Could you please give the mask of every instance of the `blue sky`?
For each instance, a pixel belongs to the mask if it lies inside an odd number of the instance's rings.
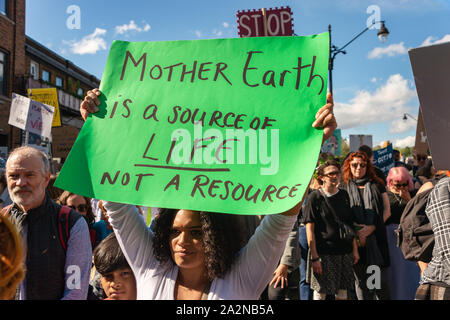
[[[294,32],[298,35],[307,35],[325,32],[331,23],[333,44],[340,47],[365,28],[368,20],[375,11],[366,12],[369,6],[378,6],[381,20],[385,20],[390,33],[387,43],[381,43],[376,36],[377,30],[369,30],[348,47],[346,55],[341,54],[336,57],[333,75],[333,87],[335,103],[335,113],[344,138],[352,134],[373,134],[374,146],[386,140],[393,142],[395,147],[414,146],[416,122],[409,117],[407,121],[401,120],[405,112],[417,118],[419,105],[407,49],[450,40],[450,0],[287,0],[283,1],[267,0],[195,0],[187,1],[183,0],[147,1],[139,0],[117,1],[97,0],[93,1],[79,0],[27,0],[26,34],[101,79],[112,40],[143,41],[188,40],[238,37],[236,13],[241,10],[288,6],[292,9],[294,20]],[[81,19],[79,29],[71,29],[66,26],[71,14],[66,12],[71,5],[79,6]]]

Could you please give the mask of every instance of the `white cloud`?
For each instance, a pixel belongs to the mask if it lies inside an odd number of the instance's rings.
[[[403,114],[411,111],[411,107],[407,105],[411,100],[417,97],[416,91],[411,88],[411,81],[404,78],[399,74],[395,74],[390,76],[386,82],[373,93],[366,90],[356,92],[355,97],[351,99],[349,103],[345,103],[335,102],[335,114],[339,127],[343,129],[348,129],[364,125],[368,125],[373,123],[386,122],[390,123],[391,130],[398,131],[398,125],[397,120],[402,118]]]
[[[203,37],[203,33],[199,30],[195,30],[194,33],[197,37],[198,38],[202,38]]]
[[[377,82],[377,78],[376,77],[372,77],[374,78],[370,78],[372,79],[370,80],[372,83],[376,83]]]
[[[403,133],[417,127],[417,122],[409,118],[408,116],[406,120],[405,119],[404,121],[400,114],[397,120],[391,122],[389,133],[394,134]]]
[[[393,141],[393,146],[394,148],[398,148],[413,147],[415,144],[415,136],[409,136],[407,137]]]
[[[370,53],[369,51],[368,58],[371,59],[377,59],[381,58],[384,56],[394,57],[392,56],[407,54],[408,50],[404,45],[404,42],[401,42],[397,44],[392,44],[386,47],[378,47],[374,48]]]
[[[437,39],[431,36],[427,37],[425,41],[420,45],[420,47],[432,45],[448,42],[450,41],[450,34],[446,34],[446,35],[441,38],[442,39]]]
[[[222,25],[224,28],[228,28],[229,27],[229,23],[225,22],[223,22]]]
[[[79,41],[71,40],[73,41],[62,41],[70,46],[70,51],[75,54],[83,55],[88,54],[94,54],[101,50],[106,50],[107,48],[106,42],[103,37],[106,35],[107,31],[103,29],[97,27],[93,33],[84,37]]]
[[[125,24],[120,26],[116,26],[115,29],[116,34],[120,34],[122,35],[127,33],[131,31],[139,32],[148,32],[151,28],[152,27],[148,24],[145,24],[142,28],[137,25],[134,21],[135,20],[131,20],[129,24]]]

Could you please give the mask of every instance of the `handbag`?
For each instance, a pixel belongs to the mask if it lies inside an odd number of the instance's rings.
[[[356,235],[354,228],[343,222],[339,219],[334,209],[329,202],[327,196],[323,194],[322,190],[319,190],[322,195],[327,206],[332,214],[334,219],[338,226],[338,235],[340,240],[350,243],[352,243],[352,242]]]

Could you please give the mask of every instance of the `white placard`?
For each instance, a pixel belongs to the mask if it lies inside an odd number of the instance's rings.
[[[35,101],[23,96],[13,93],[9,120],[8,124],[29,132],[45,137],[51,138],[51,133],[54,109],[54,107]]]

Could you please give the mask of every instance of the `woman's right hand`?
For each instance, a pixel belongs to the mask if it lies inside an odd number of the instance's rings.
[[[312,263],[313,272],[319,275],[322,275],[323,272],[322,269],[321,261],[319,260]]]
[[[89,114],[92,113],[98,112],[98,107],[100,104],[100,102],[98,98],[101,94],[100,89],[96,88],[92,90],[87,92],[86,96],[82,102],[80,106],[80,112],[83,119],[86,120]]]

